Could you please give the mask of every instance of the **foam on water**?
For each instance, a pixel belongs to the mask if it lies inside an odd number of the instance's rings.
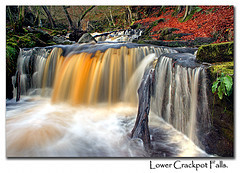
[[[145,152],[141,140],[131,140],[128,136],[132,129],[135,121],[135,116],[138,108],[129,106],[123,103],[115,104],[110,107],[104,104],[100,104],[93,107],[73,107],[65,103],[54,105],[50,104],[50,99],[37,97],[31,98],[24,98],[20,103],[14,104],[8,101],[6,119],[7,157],[136,157],[151,156]],[[176,130],[165,122],[159,117],[152,113],[150,115],[150,128],[154,131],[158,133],[158,137],[162,135],[167,135],[166,140],[158,140],[154,132],[152,134],[154,149],[162,149],[160,157],[166,156],[171,157],[182,156],[187,157],[200,156],[208,156],[184,135]]]

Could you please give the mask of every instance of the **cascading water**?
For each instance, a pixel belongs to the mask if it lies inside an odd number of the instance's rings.
[[[170,54],[162,55],[158,60],[156,67],[155,80],[155,93],[153,99],[152,107],[152,111],[157,114],[170,124],[171,124],[178,130],[185,134],[193,141],[198,145],[201,145],[198,140],[198,131],[209,128],[210,121],[208,109],[208,102],[206,94],[206,77],[204,68],[200,64],[194,63],[195,56],[188,54],[182,54]],[[200,125],[205,127],[199,127]],[[201,122],[198,124],[196,123]]]
[[[199,104],[204,105],[206,100],[197,98],[199,92],[204,99],[207,93],[198,88],[204,88],[205,75],[202,67],[188,67],[181,67],[186,63],[168,56],[178,53],[177,50],[164,47],[159,47],[126,43],[117,43],[113,44],[100,43],[96,44],[86,44],[66,46],[58,46],[42,48],[22,49],[18,59],[18,70],[20,74],[20,80],[21,99],[17,104],[14,100],[7,101],[6,127],[7,157],[143,157],[155,156],[159,157],[194,156],[208,156],[195,145],[197,137],[193,137],[197,133],[196,124],[199,120],[197,114],[201,114],[207,107],[203,106],[196,106]],[[133,127],[137,110],[137,92],[145,67],[157,60],[155,85],[150,114],[150,131],[153,147],[152,153],[147,153],[144,149],[142,141],[137,139],[130,139],[128,134]],[[17,80],[13,76],[13,83]],[[189,138],[193,140],[194,144]]]
[[[96,33],[97,34],[92,34],[95,39],[99,42],[99,41],[103,41],[118,42],[131,42],[135,39],[137,39],[142,35],[143,31],[142,29],[129,29],[125,30],[119,31],[114,31],[106,33],[100,33],[102,34]]]
[[[53,102],[64,101],[68,101],[72,104],[91,104],[101,102],[106,102],[110,103],[119,102],[122,98],[123,92],[127,89],[127,85],[134,72],[138,74],[138,80],[140,80],[142,76],[144,68],[157,56],[163,53],[175,52],[173,50],[162,47],[139,46],[131,43],[114,45],[107,44],[89,45],[83,45],[68,47],[52,47],[40,49],[21,50],[18,65],[21,76],[21,95],[31,95],[34,89],[38,89],[41,88],[42,95],[46,95],[45,92],[46,89],[53,88],[52,99]],[[157,54],[147,58],[143,58],[152,53]],[[138,85],[134,86],[133,91],[136,92]],[[140,82],[135,80],[134,83],[138,83]],[[142,66],[138,67],[141,62]],[[138,68],[137,72],[134,71]]]

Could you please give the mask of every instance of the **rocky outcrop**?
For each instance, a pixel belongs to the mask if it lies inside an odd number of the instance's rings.
[[[78,43],[97,43],[97,42],[93,36],[90,36],[92,35],[88,33],[84,33],[80,38],[78,41]]]
[[[227,75],[233,77],[234,75],[234,65],[233,58],[234,60],[233,51],[233,42],[229,42],[227,43],[223,43],[206,45],[199,47],[197,55],[196,60],[204,62],[212,63],[207,70],[208,74],[208,98],[209,108],[211,116],[211,126],[210,130],[206,136],[204,141],[205,151],[210,154],[226,157],[234,157],[234,90],[230,96],[225,96],[225,94],[221,100],[216,93],[212,93],[212,86],[214,82],[217,78],[221,76],[221,74]]]
[[[211,119],[211,126],[210,130],[207,134],[204,141],[205,150],[207,153],[219,156],[226,157],[233,157],[234,155],[234,94],[233,94],[229,96],[224,96],[223,99],[219,99],[218,95],[212,93],[211,88],[212,86],[211,77],[209,76],[209,83],[208,100],[209,107]],[[209,70],[209,75],[211,74]]]
[[[147,70],[146,70],[143,76],[142,81],[138,90],[139,99],[139,103],[137,116],[134,128],[133,129],[131,134],[131,138],[138,138],[142,139],[145,148],[148,152],[150,150],[151,146],[150,136],[148,124],[148,118],[150,107],[150,103],[152,91],[153,80],[154,70],[150,68]]]
[[[222,62],[233,61],[233,52],[234,46],[233,42],[228,42],[224,43],[220,43],[214,44],[204,45],[200,47],[199,47],[198,51],[197,56],[196,55],[197,60],[204,62],[212,63],[217,62]]]
[[[70,32],[69,39],[71,41],[79,42],[77,41],[86,33],[88,32],[86,31],[84,31],[75,29],[71,34]]]

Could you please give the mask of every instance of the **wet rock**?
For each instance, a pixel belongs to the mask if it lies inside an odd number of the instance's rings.
[[[152,148],[150,138],[150,136],[148,124],[148,118],[150,107],[150,100],[152,92],[152,88],[154,71],[153,69],[149,68],[144,73],[142,81],[138,90],[139,100],[138,112],[134,128],[133,129],[131,134],[131,138],[136,139],[134,138],[138,138],[142,139],[146,151],[148,151]]]
[[[77,30],[75,29],[71,34],[70,32],[69,39],[71,41],[79,42],[77,41],[80,39],[83,34],[87,33],[87,31]]]
[[[233,123],[234,119],[233,108],[233,95],[231,95],[228,99],[224,98],[221,100],[217,97],[212,94],[208,96],[211,98],[208,100],[212,99],[209,105],[211,111],[212,121],[212,125],[210,130],[207,134],[203,143],[205,146],[205,151],[210,154],[216,155],[224,157],[233,157],[234,155],[234,128]]]
[[[215,64],[208,68],[207,72],[208,74],[208,93],[207,91],[208,99],[208,104],[210,112],[211,118],[211,127],[209,131],[203,138],[202,142],[205,147],[205,151],[209,154],[225,157],[234,157],[234,94],[234,90],[230,96],[224,96],[223,99],[219,99],[218,95],[212,93],[212,84],[216,79],[222,72],[229,75],[233,75],[234,69],[233,62],[221,62]]]
[[[46,32],[41,29],[37,28],[30,27],[26,28],[27,29],[29,33],[33,33],[35,37],[39,39],[44,42],[47,42],[52,39],[52,36]]]
[[[194,45],[200,46],[198,45],[204,45],[212,43],[216,41],[216,39],[215,38],[205,37],[196,37],[195,39],[190,42]]]
[[[195,53],[198,49],[197,48],[183,47],[175,47],[177,48],[172,48],[175,50],[179,52],[180,53],[188,53],[195,54]]]
[[[76,41],[71,41],[67,39],[65,38],[67,37],[61,36],[53,36],[53,41],[57,44],[65,44],[63,45],[70,44],[74,44],[75,42]]]
[[[80,38],[77,43],[97,43],[97,40],[96,42],[95,38],[92,37],[91,34],[87,33],[84,33]]]

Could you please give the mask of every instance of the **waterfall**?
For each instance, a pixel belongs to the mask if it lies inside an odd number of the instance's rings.
[[[202,131],[203,127],[199,127],[203,125],[205,129],[209,127],[210,118],[209,117],[208,106],[208,102],[206,94],[206,78],[205,69],[200,65],[194,62],[194,56],[190,54],[166,54],[168,55],[163,55],[159,58],[155,68],[155,83],[154,94],[151,107],[152,111],[161,117],[167,122],[177,129],[185,134],[198,145],[200,145],[198,138],[199,135],[203,135],[198,131]],[[185,57],[189,56],[189,58]]]
[[[162,47],[145,46],[141,46],[134,44],[122,44],[111,46],[113,45],[100,44],[92,48],[93,45],[84,44],[84,45],[75,46],[39,48],[27,50],[22,49],[18,59],[18,69],[21,73],[21,94],[26,95],[39,94],[39,90],[43,96],[50,95],[53,103],[66,101],[73,105],[84,104],[95,104],[101,102],[108,102],[109,104],[119,102],[128,97],[136,97],[135,94],[145,67],[157,56],[164,53],[174,52],[174,50]],[[127,93],[128,88],[135,93]],[[136,104],[136,98],[131,101]],[[147,56],[147,55],[154,53],[151,57]],[[52,89],[52,93],[48,91]]]
[[[209,125],[208,109],[206,89],[206,76],[204,67],[196,62],[194,54],[186,53],[180,53],[181,49],[147,45],[142,45],[131,43],[99,43],[91,44],[59,45],[41,48],[21,49],[18,59],[18,71],[20,75],[20,82],[21,100],[17,102],[10,100],[7,104],[6,128],[7,150],[7,155],[15,157],[29,156],[42,157],[132,157],[155,156],[159,157],[196,156],[206,156],[206,154],[196,146],[201,146],[199,135],[203,134]],[[145,70],[148,65],[155,67],[155,72],[153,81],[154,85],[152,93],[149,118],[149,130],[155,150],[151,153],[145,153],[141,139],[129,139],[128,134],[133,128],[137,111],[137,92]],[[17,79],[13,76],[14,87]],[[124,34],[130,34],[129,30]],[[18,89],[14,88],[14,93]]]

